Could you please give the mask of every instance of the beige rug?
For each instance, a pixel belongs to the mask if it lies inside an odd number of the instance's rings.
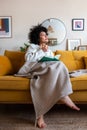
[[[46,130],[87,130],[87,105],[79,105],[81,109],[80,112],[79,112],[72,110],[66,106],[64,105],[55,105],[45,116],[45,120],[47,124],[47,128],[43,129]],[[35,128],[34,126],[34,122],[35,116],[34,110],[32,105],[0,105],[0,130],[40,130],[39,128]]]

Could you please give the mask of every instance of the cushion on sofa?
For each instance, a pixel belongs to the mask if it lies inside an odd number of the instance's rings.
[[[6,50],[5,51],[4,55],[8,57],[13,67],[14,72],[12,73],[17,73],[21,66],[24,64],[25,60],[24,58],[25,52],[16,51],[12,51]]]
[[[80,69],[85,69],[85,67],[84,56],[87,56],[87,51],[86,50],[82,51],[84,50],[80,51],[73,51],[73,56],[75,57],[75,61],[77,65],[77,68]]]
[[[69,71],[72,71],[80,69],[84,69],[85,68],[84,57],[85,56],[87,56],[87,51],[66,51],[62,50],[64,51],[60,50],[57,50],[56,53],[56,55],[59,54],[61,55],[60,60],[63,61],[63,62],[67,67]]]
[[[87,56],[85,56],[84,59],[85,65],[86,70],[87,68]]]
[[[9,59],[7,58],[9,57],[4,56],[0,56],[0,76],[7,75],[8,74],[12,74],[13,72],[13,68],[11,63]]]
[[[0,90],[27,90],[31,89],[29,88],[30,84],[30,80],[28,78],[20,77],[16,77],[13,75],[7,75],[3,76],[0,76]]]
[[[76,65],[74,61],[74,57],[72,53],[72,51],[67,51],[57,50],[56,53],[56,55],[59,54],[61,55],[60,59],[67,67],[69,71],[73,71],[75,67],[76,70]]]
[[[78,91],[82,91],[87,90],[87,74],[82,75],[77,77],[70,78],[72,84],[73,90]]]

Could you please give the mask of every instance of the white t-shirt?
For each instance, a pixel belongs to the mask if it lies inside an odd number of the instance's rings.
[[[39,45],[31,44],[30,45],[25,55],[25,60],[28,61],[32,62],[39,61],[42,57],[46,56],[47,57],[53,58],[54,56],[53,52],[48,48],[49,49],[45,52],[41,49]]]

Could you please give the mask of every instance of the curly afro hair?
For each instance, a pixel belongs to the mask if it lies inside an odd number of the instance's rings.
[[[48,35],[47,32],[47,28],[44,27],[40,24],[36,25],[38,26],[33,26],[30,30],[30,31],[28,35],[29,42],[34,44],[38,44],[39,46],[39,40],[40,36],[39,38],[41,32],[43,31],[44,32]]]

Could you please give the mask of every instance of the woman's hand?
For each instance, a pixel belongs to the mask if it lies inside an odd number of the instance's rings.
[[[48,49],[48,45],[47,45],[44,43],[40,45],[40,47],[45,53]]]

